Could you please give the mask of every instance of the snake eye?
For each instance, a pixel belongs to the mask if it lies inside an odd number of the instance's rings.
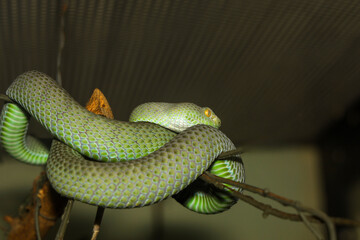
[[[210,109],[206,109],[204,112],[207,117],[210,117],[211,115],[211,110]]]

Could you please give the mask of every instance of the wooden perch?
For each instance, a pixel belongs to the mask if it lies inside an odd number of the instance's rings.
[[[41,172],[39,176],[34,179],[29,203],[20,206],[19,211],[19,216],[15,217],[7,216],[4,217],[5,221],[10,224],[10,229],[7,236],[8,240],[37,240],[35,224],[36,206],[40,206],[38,221],[39,222],[41,237],[44,237],[53,225],[54,226],[57,220],[62,214],[65,202],[65,199],[55,192],[51,186],[46,176],[45,172]]]
[[[96,114],[101,115],[105,117],[110,119],[114,119],[114,117],[110,106],[106,98],[100,90],[96,88],[93,93],[89,101],[86,106],[87,110],[88,110]],[[100,231],[100,227],[105,209],[106,208],[100,207],[98,207],[94,223],[93,230],[93,234],[91,240],[96,240],[97,237]]]
[[[112,111],[110,106],[105,96],[100,90],[96,88],[86,106],[87,110],[94,113],[105,117],[110,119],[114,119]],[[73,204],[73,199],[69,199],[66,205],[64,213],[62,217],[61,225],[60,226],[58,232],[56,236],[56,240],[63,240],[65,235],[66,230]],[[93,230],[93,234],[91,240],[96,240],[97,237],[100,231],[100,227],[105,208],[101,207],[98,207],[94,223]]]

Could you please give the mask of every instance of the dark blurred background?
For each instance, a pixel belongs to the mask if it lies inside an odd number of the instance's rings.
[[[360,2],[347,0],[311,1],[230,0],[204,1],[197,0],[101,1],[90,0],[56,1],[34,0],[24,1],[2,0],[0,4],[0,93],[4,93],[16,76],[28,70],[36,69],[56,78],[59,68],[63,87],[82,104],[86,103],[94,88],[100,88],[108,99],[116,118],[126,120],[134,107],[147,101],[190,102],[211,107],[222,120],[222,129],[237,146],[245,146],[244,161],[246,166],[248,183],[268,188],[287,197],[299,200],[309,206],[319,208],[334,216],[360,219],[360,169],[359,165],[360,119]],[[273,218],[263,220],[259,211],[240,203],[224,214],[212,216],[201,216],[183,209],[171,199],[162,203],[164,238],[168,239],[205,237],[211,239],[307,239],[313,237],[301,223],[291,223]],[[0,157],[0,215],[15,214],[33,179],[41,169],[16,162],[2,151]],[[106,211],[101,239],[151,239],[155,216],[159,206],[134,210],[110,210]],[[77,203],[68,233],[68,239],[86,239],[90,232],[96,208]],[[356,239],[356,230],[347,228],[338,228],[339,239]],[[29,128],[33,134],[42,137],[50,136],[35,123]],[[59,66],[59,47],[64,45]],[[61,35],[62,20],[64,29]]]

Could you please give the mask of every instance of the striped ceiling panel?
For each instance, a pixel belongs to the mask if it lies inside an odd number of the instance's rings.
[[[189,0],[149,0],[127,1],[105,0],[50,1],[44,0],[20,1],[0,1],[0,92],[4,92],[16,76],[28,70],[35,69],[56,77],[61,18],[63,14],[65,42],[61,60],[62,84],[81,104],[85,104],[95,87],[100,88],[108,98],[116,118],[126,120],[134,106],[147,101],[192,102],[212,108],[222,120],[222,130],[237,144],[264,144],[285,143],[291,141],[310,141],[332,122],[341,117],[345,110],[360,97],[360,2],[347,0],[312,1],[308,0],[279,1],[261,0],[223,0],[211,1]],[[62,14],[63,4],[67,4],[67,10]]]

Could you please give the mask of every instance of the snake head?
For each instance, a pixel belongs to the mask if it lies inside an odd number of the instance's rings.
[[[219,128],[221,124],[220,120],[212,110],[208,107],[201,107],[195,104],[191,103],[176,103],[170,107],[167,111],[166,115],[169,120],[169,125],[166,127],[176,132],[180,132],[190,127],[200,124],[208,125],[217,128]]]
[[[191,103],[171,103],[155,102],[151,102],[140,105],[134,109],[130,117],[130,122],[137,122],[142,121],[151,122],[162,126],[176,132],[180,132],[186,129],[195,125],[201,124],[208,125],[218,128],[220,127],[221,123],[220,119],[216,115],[210,108],[206,107],[201,107],[195,104]]]
[[[212,126],[216,128],[219,128],[221,125],[221,121],[219,117],[209,108],[208,107],[204,107],[203,109],[202,107],[204,115],[208,118],[208,119],[205,120],[205,122],[208,122],[209,119],[212,120],[207,124],[208,123],[203,123],[211,126]]]

